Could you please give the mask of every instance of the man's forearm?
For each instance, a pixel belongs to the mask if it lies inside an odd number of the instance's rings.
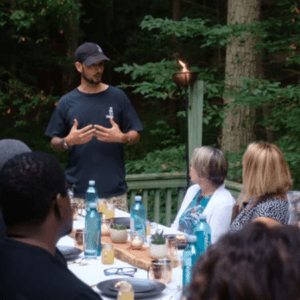
[[[51,149],[52,147],[53,151],[58,152],[63,152],[67,150],[67,149],[64,145],[64,138],[57,137],[53,137],[51,140]]]
[[[135,131],[129,131],[129,132],[124,134],[124,144],[131,145],[139,142],[140,138],[140,136],[139,132]]]

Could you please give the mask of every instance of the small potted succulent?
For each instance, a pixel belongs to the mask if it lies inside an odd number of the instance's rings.
[[[163,231],[160,233],[157,231],[155,235],[154,234],[153,239],[150,245],[150,257],[154,259],[158,259],[167,257],[168,251],[168,245],[166,244],[166,240],[164,236],[163,235]]]
[[[128,238],[128,235],[127,228],[125,225],[121,225],[115,224],[110,230],[110,234],[112,242],[115,243],[126,243]]]

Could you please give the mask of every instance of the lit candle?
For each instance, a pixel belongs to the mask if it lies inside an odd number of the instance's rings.
[[[132,241],[132,245],[135,246],[140,246],[142,243],[142,241],[137,237]]]
[[[101,227],[101,232],[103,236],[109,235],[110,233],[109,225],[108,227],[107,224],[102,224]]]

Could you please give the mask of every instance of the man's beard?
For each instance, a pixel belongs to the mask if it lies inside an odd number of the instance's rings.
[[[85,73],[83,69],[82,75],[83,79],[88,82],[94,85],[99,85],[97,84],[101,83],[101,76],[99,81],[97,81],[93,80],[92,78],[88,78]]]

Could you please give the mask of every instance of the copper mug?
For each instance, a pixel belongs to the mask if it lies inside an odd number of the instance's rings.
[[[149,278],[149,272],[150,274],[150,280],[155,280],[163,284],[169,284],[172,280],[172,264],[171,260],[167,259],[159,259],[155,260],[152,260],[150,266],[148,270],[148,280]]]
[[[175,237],[170,237],[168,238],[167,236],[166,241],[167,246],[168,244],[168,256],[172,256],[177,255],[178,245],[177,246],[177,241]]]
[[[84,233],[84,229],[75,229],[75,247],[83,251],[83,247],[84,241],[83,242],[84,236],[83,238]]]
[[[73,220],[77,220],[78,214],[78,204],[75,202],[71,202],[71,206],[73,215]]]

